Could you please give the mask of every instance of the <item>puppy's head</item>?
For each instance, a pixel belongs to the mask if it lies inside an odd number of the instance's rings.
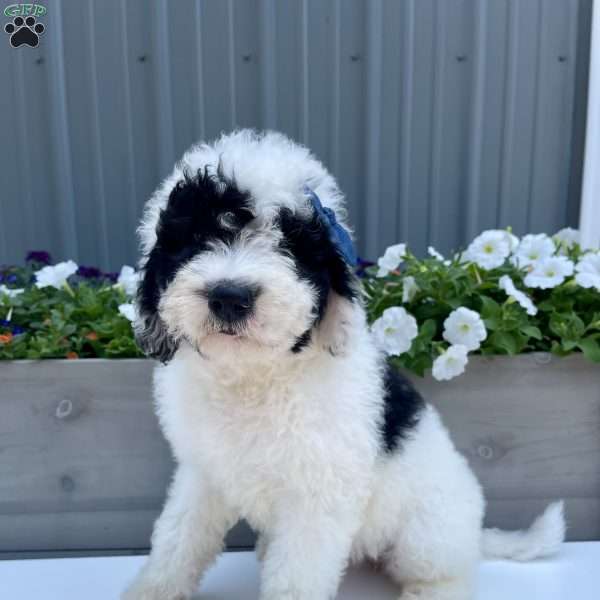
[[[223,354],[233,357],[239,352],[252,353],[255,360],[263,350],[299,354],[318,339],[333,348],[338,344],[332,322],[342,316],[344,303],[352,303],[355,297],[353,272],[332,238],[322,214],[299,185],[283,204],[260,198],[217,168],[211,169],[206,165],[195,172],[183,171],[180,179],[172,188],[163,207],[158,211],[152,245],[143,260],[143,275],[138,295],[140,317],[136,327],[138,340],[147,354],[166,363],[183,341],[208,358]],[[316,333],[326,325],[330,332],[325,339]]]

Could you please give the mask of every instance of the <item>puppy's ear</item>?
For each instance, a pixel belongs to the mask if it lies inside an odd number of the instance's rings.
[[[332,290],[329,294],[326,309],[322,319],[318,325],[316,333],[317,342],[333,356],[344,356],[350,337],[351,329],[356,322],[357,316],[357,307],[354,300],[340,295]]]
[[[178,342],[174,340],[168,332],[166,325],[157,313],[150,315],[140,315],[136,321],[134,326],[135,338],[142,351],[149,357],[156,359],[163,363],[167,363],[174,355],[178,347]]]
[[[144,353],[149,357],[156,359],[166,364],[174,355],[178,347],[178,343],[169,332],[166,324],[160,316],[158,307],[161,293],[161,288],[157,279],[152,259],[146,263],[137,291],[137,308],[138,315],[134,323],[134,330],[136,341]]]
[[[304,192],[313,210],[313,219],[321,233],[320,245],[324,252],[324,257],[330,280],[330,288],[325,309],[318,325],[318,335],[320,343],[334,356],[344,354],[350,335],[350,330],[356,320],[358,291],[355,270],[357,259],[356,254],[350,233],[338,219],[334,211],[324,206],[314,191],[305,186]]]

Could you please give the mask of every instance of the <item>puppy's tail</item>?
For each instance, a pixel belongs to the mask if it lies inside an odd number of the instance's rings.
[[[566,528],[563,501],[550,504],[528,529],[516,531],[505,531],[497,529],[484,529],[482,533],[482,554],[484,558],[493,559],[507,559],[517,561],[526,561],[557,554],[564,540]]]

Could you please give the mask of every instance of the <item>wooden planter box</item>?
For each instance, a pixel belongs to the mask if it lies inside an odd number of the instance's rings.
[[[160,510],[173,467],[169,450],[158,429],[152,406],[150,386],[153,363],[145,360],[9,361],[0,365],[0,557],[25,552],[78,552],[146,550],[153,522]],[[577,355],[559,360],[543,353],[515,358],[472,359],[464,376],[443,384],[428,378],[415,380],[422,393],[440,409],[458,447],[466,455],[485,488],[488,501],[487,524],[509,528],[522,527],[552,499],[565,498],[571,540],[600,539],[600,368]],[[253,543],[248,529],[238,526],[229,537],[229,547],[243,547]]]

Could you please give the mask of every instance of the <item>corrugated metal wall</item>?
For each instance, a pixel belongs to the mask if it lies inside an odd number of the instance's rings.
[[[57,256],[114,269],[136,257],[135,225],[145,200],[176,159],[193,142],[239,126],[280,129],[310,146],[338,177],[347,195],[362,255],[374,257],[391,242],[407,239],[419,253],[430,243],[447,252],[484,228],[512,225],[516,232],[553,230],[577,220],[585,108],[591,0],[157,0],[47,1],[46,31],[38,48],[10,48],[7,38],[0,40],[1,215],[0,220],[0,262],[19,261],[28,248],[47,248]]]

